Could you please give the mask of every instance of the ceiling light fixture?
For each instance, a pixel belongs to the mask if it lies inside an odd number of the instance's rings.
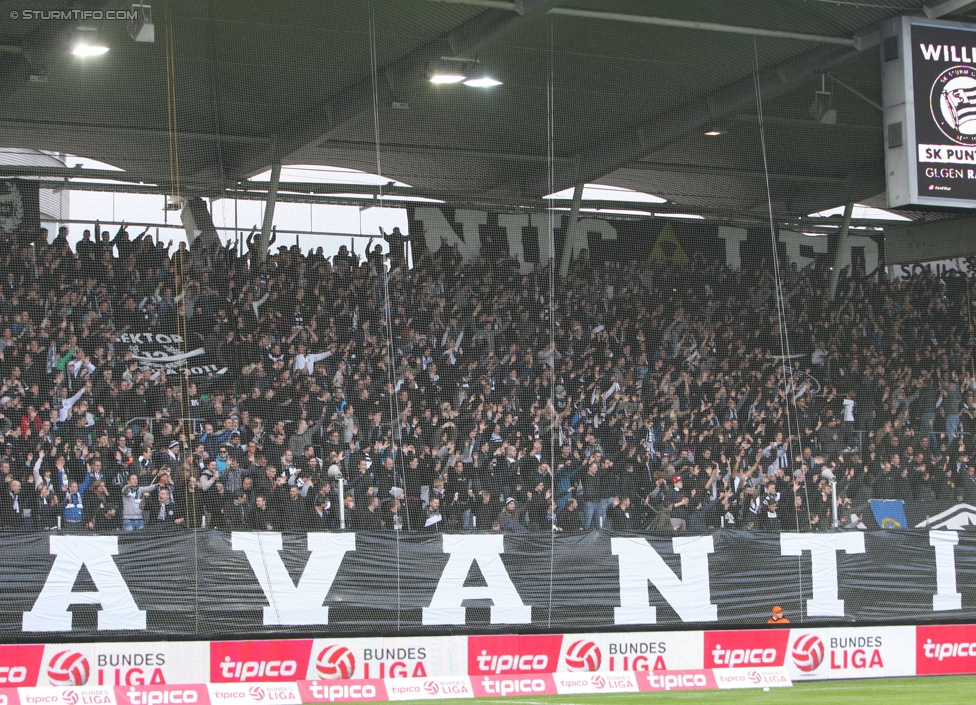
[[[88,57],[101,56],[109,51],[109,47],[100,41],[96,27],[78,27],[78,32],[77,39],[72,51],[72,54],[79,57]]]
[[[464,85],[471,87],[482,88],[489,88],[501,85],[504,83],[487,75],[475,77],[464,81]]]
[[[464,64],[473,62],[469,59],[462,60],[451,57],[442,57],[440,60],[432,62],[429,67],[429,79],[432,84],[455,84],[464,81],[468,78],[465,69]]]
[[[467,78],[463,74],[451,73],[438,73],[430,76],[430,82],[434,84],[455,84],[463,81]]]
[[[826,90],[825,80],[826,76],[822,74],[822,81],[821,90],[816,92],[814,100],[807,111],[820,123],[826,125],[832,125],[836,124],[837,118],[837,110],[832,107],[832,93]]]
[[[75,56],[82,57],[87,57],[100,56],[108,52],[109,48],[103,45],[99,45],[77,44],[72,52]]]
[[[152,20],[151,6],[142,3],[132,4],[132,12],[127,24],[127,30],[132,39],[137,42],[148,43],[154,43],[154,26]]]

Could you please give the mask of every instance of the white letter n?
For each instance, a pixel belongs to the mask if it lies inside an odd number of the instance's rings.
[[[612,554],[619,557],[620,591],[620,607],[615,607],[615,624],[656,624],[656,607],[649,605],[648,583],[653,584],[683,622],[717,621],[717,606],[711,603],[707,555],[714,552],[713,540],[711,536],[673,538],[673,551],[681,556],[682,579],[678,578],[652,546],[644,539],[616,537],[611,539]]]

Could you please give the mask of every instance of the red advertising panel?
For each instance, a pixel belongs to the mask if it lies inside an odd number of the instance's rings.
[[[523,695],[553,695],[557,694],[552,674],[539,674],[525,675],[487,675],[471,678],[472,687],[475,697],[491,697]]]
[[[468,674],[472,676],[482,675],[523,674],[528,675],[555,672],[558,666],[563,635],[494,635],[492,636],[472,636],[468,638]]]
[[[0,705],[19,705],[20,701],[18,691],[16,688],[0,688]]]
[[[312,640],[282,640],[271,641],[212,642],[210,650],[210,679],[212,683],[255,682],[294,682],[301,679],[307,671],[312,644]]]
[[[297,682],[303,703],[344,702],[375,701],[387,701],[388,697],[383,679],[360,679],[358,680],[305,680]]]
[[[694,670],[654,671],[634,672],[640,691],[645,692],[653,692],[677,690],[702,690],[717,689],[717,684],[711,671],[707,669],[698,669]]]
[[[44,645],[0,645],[0,688],[23,687],[31,687],[37,685],[44,649]]]
[[[200,684],[162,685],[120,686],[115,687],[116,699],[119,705],[211,705],[207,685]]]
[[[976,625],[953,625],[949,626],[916,626],[916,673],[920,675],[943,674],[967,674],[976,673]]]
[[[704,667],[709,668],[729,668],[783,666],[791,631],[783,630],[723,631],[706,631],[704,635]]]

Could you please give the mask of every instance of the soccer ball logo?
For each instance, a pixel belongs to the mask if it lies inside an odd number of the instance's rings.
[[[90,667],[88,661],[81,653],[74,651],[61,651],[54,656],[49,663],[47,670],[47,676],[50,683],[56,686],[81,686],[87,683],[90,673]]]
[[[353,654],[348,648],[337,645],[331,645],[324,648],[318,655],[316,662],[316,668],[321,678],[328,679],[351,679],[355,671],[355,658]]]
[[[424,683],[424,688],[427,693],[431,695],[436,695],[439,693],[440,689],[437,683],[433,681],[429,680]]]
[[[600,668],[602,657],[600,649],[593,641],[581,640],[573,643],[568,648],[565,659],[566,666],[571,671],[596,671]]]
[[[264,689],[259,686],[252,686],[248,691],[251,697],[256,701],[263,701],[266,696]]]
[[[792,654],[793,661],[798,670],[805,673],[810,673],[816,670],[824,660],[825,651],[823,643],[818,637],[814,635],[807,634],[800,637],[793,645]]]

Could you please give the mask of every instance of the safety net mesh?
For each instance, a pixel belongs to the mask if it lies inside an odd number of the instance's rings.
[[[971,268],[968,259],[885,263],[885,230],[896,221],[928,221],[942,214],[886,210],[878,48],[852,40],[922,3],[766,2],[433,2],[419,1],[168,2],[154,4],[38,2],[0,17],[0,277],[0,424],[4,485],[0,490],[0,639],[109,635],[213,637],[333,632],[347,635],[765,624],[776,604],[795,622],[937,620],[945,556],[972,574],[976,543],[961,527],[976,496],[968,449],[974,423]],[[976,596],[960,570],[955,620],[976,615]],[[755,34],[688,26],[703,18],[717,25],[754,27]]]

